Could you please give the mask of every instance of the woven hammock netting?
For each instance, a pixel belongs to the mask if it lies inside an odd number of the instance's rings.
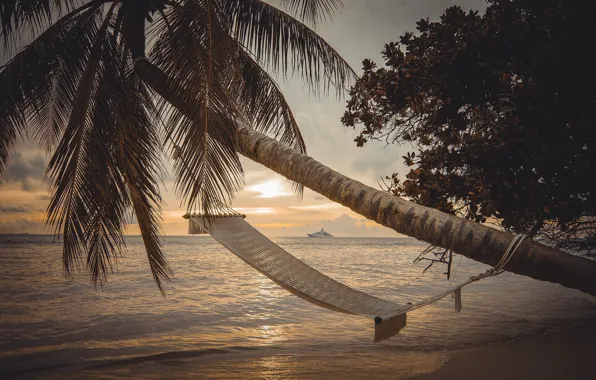
[[[525,235],[515,235],[500,261],[495,267],[454,286],[442,292],[414,304],[401,305],[358,291],[327,276],[298,259],[274,243],[245,221],[243,215],[233,212],[224,215],[206,217],[199,215],[185,215],[189,220],[189,234],[209,234],[230,251],[261,273],[289,292],[311,303],[327,309],[348,314],[360,315],[374,319],[375,324],[374,341],[378,342],[394,336],[406,325],[406,313],[434,303],[450,294],[454,294],[456,311],[461,311],[461,288],[476,281],[502,273],[505,267],[525,237]]]

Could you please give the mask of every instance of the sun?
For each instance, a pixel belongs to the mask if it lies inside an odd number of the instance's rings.
[[[286,192],[283,184],[278,179],[274,179],[258,184],[247,187],[247,190],[254,192],[260,193],[258,197],[261,198],[272,198],[291,195],[290,193]]]

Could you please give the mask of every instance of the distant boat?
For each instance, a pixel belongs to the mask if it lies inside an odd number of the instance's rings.
[[[310,237],[315,237],[313,238],[322,237],[334,237],[323,229],[320,229],[322,230],[314,233],[308,234],[306,234]]]

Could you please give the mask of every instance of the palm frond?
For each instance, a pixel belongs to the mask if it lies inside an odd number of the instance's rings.
[[[68,15],[47,29],[43,34],[13,57],[0,72],[0,175],[1,175],[17,139],[28,134],[46,147],[52,146],[66,123],[73,101],[76,89],[86,65],[94,39],[99,27],[101,13],[98,5],[81,13]]]
[[[325,20],[343,7],[342,0],[276,0],[276,3],[278,3],[287,9],[301,20],[302,20],[316,26],[320,22]]]
[[[321,89],[326,93],[331,86],[335,87],[339,95],[353,83],[357,77],[355,73],[346,61],[322,38],[304,24],[279,9],[259,0],[245,0],[224,2],[224,13],[234,37],[249,50],[270,69],[285,75],[297,72],[312,91],[316,92]]]
[[[235,89],[232,93],[238,106],[243,111],[249,127],[263,133],[268,134],[282,143],[306,154],[306,147],[301,132],[288,103],[274,80],[245,49],[238,48],[238,64],[231,69],[240,71],[240,80],[234,85]],[[302,184],[290,181],[292,187],[298,198],[302,198],[304,188]],[[238,77],[234,75],[229,76],[233,79]]]
[[[106,105],[100,101],[104,92],[99,85],[105,72],[101,70],[101,63],[111,11],[97,33],[82,77],[78,85],[68,123],[61,140],[49,164],[47,173],[55,187],[54,194],[48,207],[47,221],[59,231],[63,229],[64,237],[63,262],[67,274],[72,274],[75,265],[81,263],[83,252],[87,249],[93,249],[89,255],[88,265],[92,271],[92,277],[95,283],[105,272],[104,259],[112,251],[99,241],[113,231],[102,230],[101,206],[113,200],[114,193],[102,191],[105,180],[100,182],[101,174],[108,174],[102,148],[104,141],[96,135],[100,132],[100,128],[93,128],[95,124],[104,127],[110,125],[111,112],[101,107]],[[121,239],[120,235],[116,229],[116,239]],[[116,247],[122,242],[116,241]]]
[[[83,77],[80,82],[67,128],[51,162],[48,173],[53,180],[56,190],[48,211],[48,221],[58,228],[64,227],[64,262],[67,273],[72,273],[74,265],[82,262],[82,255],[86,252],[86,265],[95,286],[102,286],[125,249],[124,232],[127,216],[130,210],[136,215],[146,249],[153,276],[159,288],[163,292],[163,280],[169,281],[171,273],[163,252],[160,238],[159,219],[161,200],[157,183],[160,147],[154,124],[157,115],[152,99],[145,88],[132,73],[131,61],[123,45],[114,37],[115,31],[108,33],[108,27],[113,24],[111,17],[114,5],[106,16],[102,26],[98,32]]]
[[[179,152],[175,159],[176,189],[188,202],[188,209],[211,215],[225,208],[243,184],[243,174],[236,148],[236,133],[241,124],[278,138],[282,143],[304,152],[305,148],[299,129],[288,105],[272,77],[260,64],[285,75],[298,73],[314,91],[334,85],[341,91],[356,76],[342,58],[307,26],[278,8],[258,0],[175,0],[164,2],[166,8],[143,1],[79,0],[4,0],[0,5],[0,33],[6,46],[26,40],[33,40],[0,69],[0,174],[18,138],[31,136],[48,150],[55,150],[46,172],[55,191],[48,208],[47,222],[64,234],[63,259],[66,273],[71,274],[75,267],[85,265],[95,285],[101,286],[126,248],[124,236],[128,216],[135,214],[143,238],[153,276],[161,291],[171,275],[162,247],[160,224],[161,199],[159,189],[161,142],[158,120],[165,118],[164,132]],[[276,0],[278,4],[303,21],[314,25],[340,8],[340,0]],[[147,36],[153,45],[146,61],[145,54]]]
[[[130,204],[126,191],[126,182],[121,174],[120,162],[117,155],[120,109],[123,98],[119,96],[122,92],[121,87],[126,84],[121,80],[115,81],[118,72],[117,57],[112,46],[107,43],[108,39],[106,34],[103,44],[101,59],[97,70],[96,87],[87,112],[86,137],[85,143],[79,155],[81,162],[83,176],[79,179],[77,191],[72,195],[75,201],[80,197],[87,210],[87,214],[69,216],[80,222],[85,236],[87,269],[95,286],[102,285],[122,254],[126,244],[123,238],[126,214]]]
[[[272,78],[235,40],[231,39],[224,25],[215,23],[210,30],[204,27],[210,25],[209,15],[204,10],[209,9],[209,4],[196,0],[165,15],[167,22],[166,31],[155,45],[150,56],[155,63],[171,78],[184,78],[184,88],[205,90],[205,94],[199,95],[194,107],[209,98],[211,92],[217,93],[223,106],[230,111],[224,117],[232,128],[227,131],[233,134],[236,120],[243,120],[243,124],[272,135],[285,144],[305,152],[305,145],[289,106]],[[193,124],[180,123],[182,115],[189,115],[183,110],[174,118],[170,118],[179,129],[175,137],[181,147],[185,136],[192,132]],[[207,112],[209,123],[205,124],[195,137],[202,136],[206,139],[210,139],[209,130],[212,116]],[[214,2],[211,7],[213,14],[211,22],[222,19],[220,14],[223,10]],[[218,47],[218,57],[209,57],[209,40],[214,41]],[[179,169],[195,166],[197,162],[191,160],[188,164],[182,163]],[[298,194],[302,195],[302,185],[292,184]],[[186,187],[187,194],[200,194],[197,188],[193,190]],[[219,204],[224,204],[224,200],[219,197],[210,197]],[[229,186],[230,190],[226,190],[226,195],[232,192],[235,186]],[[195,153],[204,156],[195,145]],[[231,149],[224,155],[231,156]],[[203,141],[203,147],[210,147]],[[194,140],[193,144],[197,144],[199,140]],[[224,153],[217,150],[218,155]],[[200,209],[206,206],[198,205]],[[205,120],[204,112],[201,117]]]
[[[36,48],[37,54],[41,54],[41,59],[51,53],[54,61],[52,69],[48,74],[48,81],[35,96],[29,97],[28,129],[32,138],[48,151],[52,149],[58,141],[63,132],[68,120],[76,92],[76,83],[80,82],[92,47],[93,39],[98,30],[101,19],[101,11],[98,7],[97,11],[92,9],[71,22],[71,26],[65,32],[65,38],[56,45],[60,49],[52,49],[53,51],[40,51]]]
[[[232,93],[238,105],[242,109],[250,127],[260,132],[268,134],[277,139],[283,144],[294,148],[302,153],[306,153],[306,147],[296,121],[289,105],[275,81],[248,52],[239,48],[237,64],[233,69],[239,69],[241,80],[235,83],[236,87]]]
[[[178,99],[174,109],[170,99],[164,99],[161,104],[162,114],[167,115],[167,135],[172,138],[180,151],[175,164],[177,179],[177,189],[180,195],[188,200],[187,208],[209,214],[217,213],[222,206],[228,204],[243,184],[243,172],[236,150],[235,136],[238,118],[242,117],[220,76],[234,61],[235,46],[221,22],[217,9],[218,2],[210,0],[189,0],[179,7],[174,7],[166,14],[168,26],[154,46],[150,54],[151,61],[173,81],[178,90],[176,95]]]
[[[25,35],[31,40],[35,38],[40,32],[49,26],[64,13],[79,8],[79,11],[103,1],[97,0],[3,0],[0,4],[0,34],[4,42],[4,47],[8,48],[11,44],[22,40]]]
[[[127,101],[122,109],[122,116],[117,128],[120,138],[119,153],[119,166],[122,171],[130,201],[138,223],[146,250],[153,277],[160,290],[164,292],[163,281],[170,281],[171,271],[165,258],[161,241],[161,231],[159,227],[162,201],[156,179],[160,176],[160,160],[159,153],[162,148],[156,129],[157,111],[149,92],[133,73],[127,71],[124,89]]]

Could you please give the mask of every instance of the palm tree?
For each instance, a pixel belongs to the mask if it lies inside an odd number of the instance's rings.
[[[238,152],[295,181],[298,194],[304,185],[390,228],[489,264],[495,264],[512,236],[384,194],[335,172],[305,155],[305,146],[292,113],[268,70],[284,74],[297,72],[313,91],[328,91],[332,85],[340,92],[356,78],[348,64],[306,24],[315,25],[342,5],[340,0],[273,0],[276,6],[257,0],[5,0],[0,6],[1,33],[7,50],[13,52],[20,48],[0,72],[0,174],[5,167],[19,138],[32,138],[53,154],[46,173],[54,192],[47,211],[47,222],[64,236],[63,260],[66,274],[85,264],[95,284],[100,286],[125,248],[123,233],[131,213],[136,215],[155,281],[160,289],[171,276],[160,241],[160,205],[159,182],[163,173],[162,158],[169,155],[174,161],[177,193],[186,200],[188,209],[212,215],[225,209],[244,182]],[[596,294],[596,263],[567,255],[534,242],[525,242],[507,269]]]

